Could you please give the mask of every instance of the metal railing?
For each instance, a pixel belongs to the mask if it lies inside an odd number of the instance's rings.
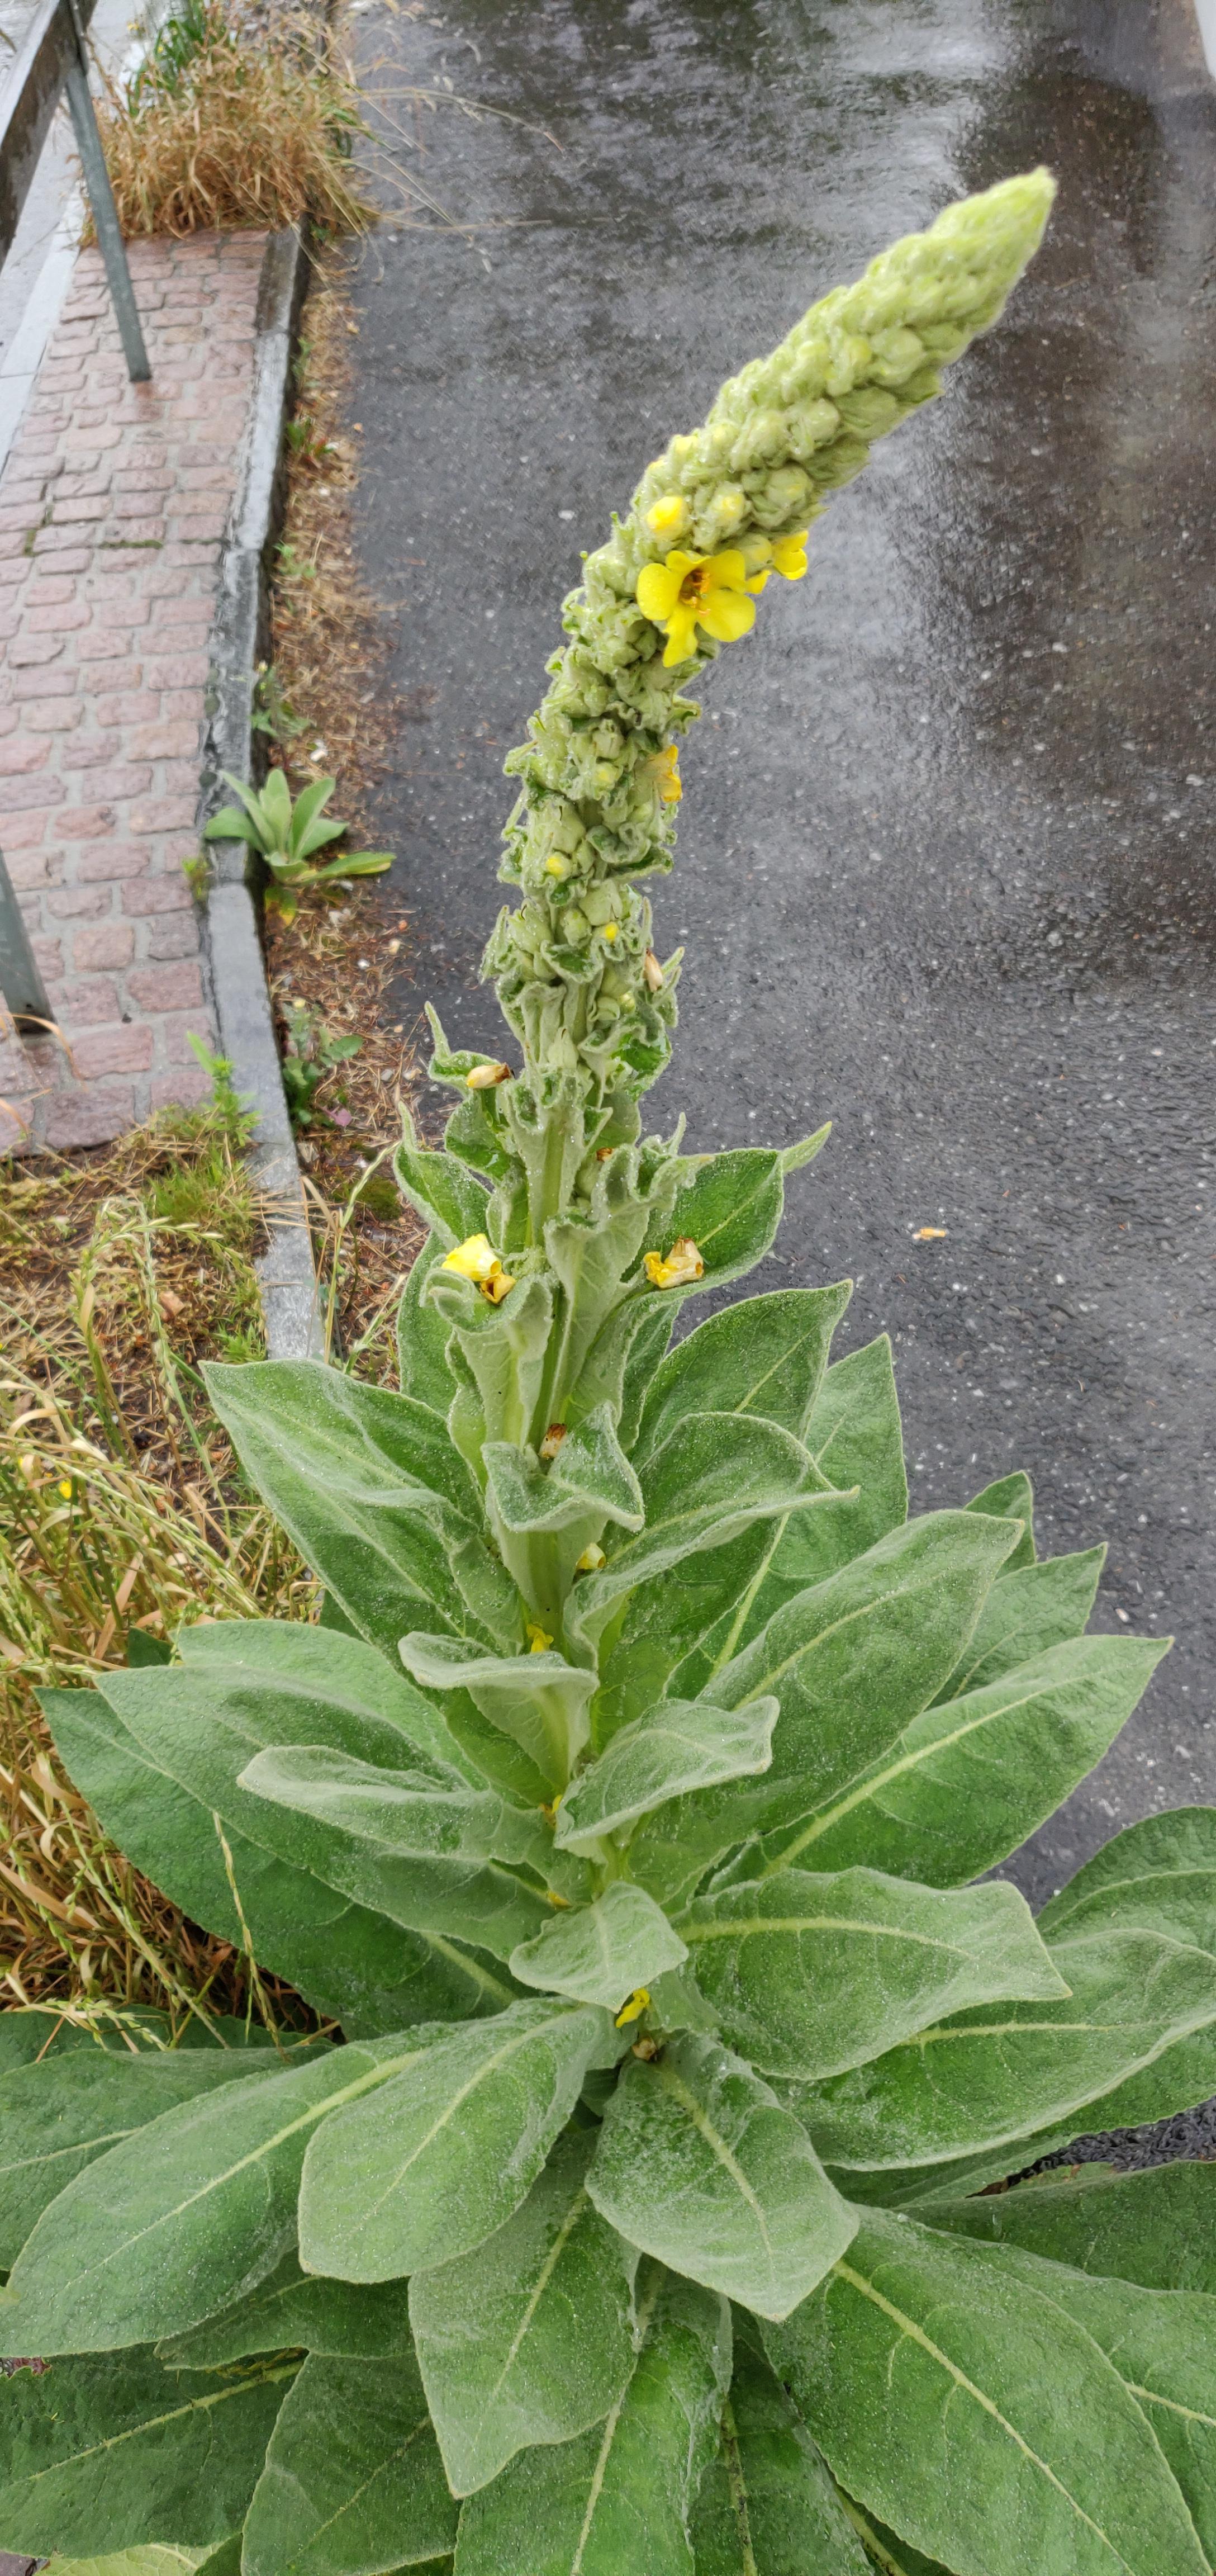
[[[85,34],[96,0],[42,0],[19,48],[0,105],[0,264],[11,250],[21,213],[61,94],[65,89],[89,202],[130,378],[135,382],[148,382],[151,372],[88,83]],[[51,1024],[50,1009],[3,855],[0,850],[0,996],[18,1032],[32,1035]]]

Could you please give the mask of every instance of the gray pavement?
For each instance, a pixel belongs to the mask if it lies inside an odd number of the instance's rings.
[[[810,300],[955,195],[1045,158],[1062,183],[1049,245],[999,331],[954,372],[947,400],[896,434],[815,530],[809,578],[766,599],[754,638],[726,651],[703,687],[706,719],[688,742],[677,873],[656,891],[661,946],[688,944],[680,1046],[655,1115],[688,1109],[694,1145],[791,1139],[830,1116],[830,1149],[793,1184],[785,1235],[757,1285],[858,1279],[839,1349],[889,1329],[895,1344],[917,1508],[957,1502],[1015,1463],[1035,1477],[1044,1552],[1111,1541],[1097,1624],[1178,1636],[1142,1710],[1100,1771],[1018,1865],[1037,1900],[1117,1827],[1157,1807],[1216,1797],[1212,1148],[1215,759],[1212,682],[1216,100],[1189,0],[738,0],[445,0],[422,20],[370,12],[358,22],[373,85],[443,84],[525,121],[386,109],[427,151],[404,161],[469,232],[386,227],[355,268],[361,319],[351,411],[365,430],[358,541],[366,572],[394,617],[406,719],[376,820],[416,935],[399,1017],[433,996],[458,1038],[496,1041],[476,962],[496,905],[497,836],[512,797],[500,765],[540,693],[562,594],[652,452],[701,417],[722,376],[774,342]]]

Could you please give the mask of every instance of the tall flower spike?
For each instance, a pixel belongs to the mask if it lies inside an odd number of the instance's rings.
[[[995,320],[1040,241],[1055,190],[1043,168],[949,207],[925,234],[908,236],[873,261],[862,278],[815,303],[772,356],[752,362],[723,387],[702,429],[674,439],[647,471],[609,542],[587,558],[583,583],[564,603],[569,644],[551,661],[552,684],[506,768],[522,781],[500,874],[523,890],[520,909],[502,914],[485,956],[506,1017],[524,1048],[526,1081],[573,1075],[586,1097],[640,1093],[661,1073],[670,1052],[678,961],[655,983],[649,907],[635,881],[672,865],[674,748],[699,709],[680,687],[751,626],[770,573],[796,580],[805,568],[805,539],[828,494],[862,470],[872,442],[940,391],[939,371]]]

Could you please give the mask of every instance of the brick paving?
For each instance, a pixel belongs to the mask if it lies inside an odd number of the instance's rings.
[[[252,377],[262,233],[130,244],[131,265],[153,373],[150,385],[129,384],[96,250],[84,252],[0,481],[0,843],[28,923],[60,1038],[18,1039],[0,1019],[0,1149],[101,1144],[163,1104],[196,1100],[207,1086],[186,1041],[191,1032],[212,1040],[198,917],[181,864],[197,850],[196,812],[212,626],[223,541],[237,485]]]

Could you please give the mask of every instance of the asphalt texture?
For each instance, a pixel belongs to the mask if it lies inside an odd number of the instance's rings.
[[[656,886],[659,948],[687,945],[676,1064],[651,1100],[665,1125],[684,1107],[694,1147],[790,1140],[831,1118],[830,1147],[791,1187],[786,1229],[756,1286],[857,1279],[837,1350],[891,1332],[904,1408],[915,1510],[957,1503],[1016,1464],[1034,1477],[1041,1553],[1111,1542],[1095,1624],[1178,1638],[1139,1712],[1100,1769],[1012,1867],[1038,1903],[1120,1826],[1157,1808],[1216,1798],[1216,1583],[1213,1579],[1213,1136],[1216,753],[1212,688],[1216,95],[1189,0],[739,0],[449,0],[431,16],[360,19],[367,76],[405,137],[400,164],[466,232],[391,218],[354,266],[359,326],[351,409],[364,431],[358,548],[394,626],[404,724],[376,821],[412,919],[397,1016],[435,999],[455,1039],[498,1046],[496,1009],[476,970],[497,903],[497,839],[513,793],[500,768],[541,692],[562,596],[652,452],[702,417],[722,376],[775,342],[810,301],[957,195],[1045,159],[1061,183],[1048,243],[998,329],[949,374],[947,397],[895,433],[814,530],[808,578],[769,589],[753,637],[722,652],[686,751],[676,874]],[[410,83],[448,102],[412,107]]]

